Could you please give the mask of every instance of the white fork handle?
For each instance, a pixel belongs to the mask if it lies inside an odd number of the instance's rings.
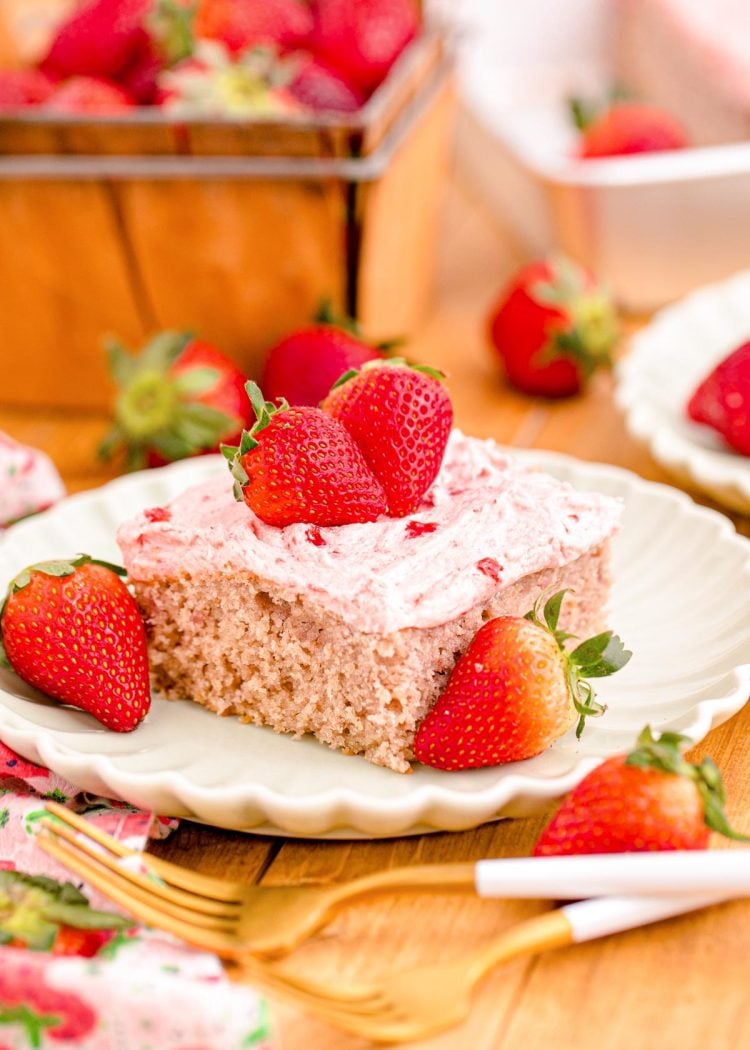
[[[674,916],[697,910],[730,899],[726,894],[719,896],[715,895],[683,896],[675,898],[655,897],[601,897],[565,905],[559,910],[564,913],[571,926],[573,941],[578,943],[656,922]]]
[[[480,897],[576,899],[603,896],[697,896],[701,895],[750,896],[750,849],[730,850],[674,851],[589,855],[515,858],[479,861],[475,867],[475,886]]]

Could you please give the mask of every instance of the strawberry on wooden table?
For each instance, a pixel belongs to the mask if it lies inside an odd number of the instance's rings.
[[[729,826],[724,810],[725,795],[719,770],[709,757],[699,764],[688,762],[682,752],[692,741],[681,734],[667,732],[655,736],[648,725],[639,736],[636,747],[632,752],[610,758],[595,769],[570,793],[539,837],[534,852],[538,856],[547,855],[702,849],[707,848],[711,829],[729,838],[744,839]]]
[[[503,291],[491,312],[489,323],[490,338],[510,384],[525,393],[552,398],[566,397],[579,393],[595,370],[611,364],[611,351],[618,335],[616,315],[609,297],[593,277],[570,260],[560,257],[536,261],[522,268]]]
[[[750,342],[745,342],[723,359],[701,382],[693,392],[686,407],[687,416],[693,421],[708,425],[722,437],[728,446],[743,455],[750,456]]]
[[[388,513],[394,517],[402,517],[416,510],[440,470],[453,420],[453,411],[450,397],[441,381],[442,373],[423,365],[412,366],[399,359],[366,363],[361,370],[344,374],[321,404],[323,410],[344,425],[362,451],[369,466],[384,488],[388,503]]]
[[[571,101],[572,116],[581,134],[577,148],[578,156],[588,159],[681,149],[688,145],[687,135],[681,123],[671,114],[659,107],[625,99],[615,99],[603,107],[591,106],[578,100]]]
[[[38,563],[22,571],[11,582],[0,610],[0,660],[27,682],[53,698],[90,713],[106,727],[122,733],[135,729],[150,709],[150,686],[145,627],[134,599],[121,579],[123,569],[81,554],[73,559]]]
[[[568,651],[564,646],[571,636],[557,627],[565,590],[546,600],[541,620],[539,603],[524,617],[504,616],[485,622],[456,664],[445,690],[417,730],[414,749],[416,759],[424,764],[444,770],[459,770],[502,764],[530,758],[542,752],[577,723],[577,736],[581,735],[586,717],[602,715],[604,708],[596,700],[588,678],[608,676],[625,666],[631,655],[611,631],[604,632]]]
[[[344,427],[321,410],[310,406],[289,407],[284,401],[279,405],[266,401],[257,385],[249,381],[246,388],[257,419],[252,429],[243,433],[239,447],[222,447],[235,480],[235,496],[246,503],[262,521],[277,527],[303,522],[319,526],[334,526],[374,520],[386,511],[385,495],[382,487],[369,468],[360,450]]]
[[[118,343],[112,340],[107,346],[111,373],[119,389],[114,406],[114,426],[102,444],[99,452],[105,459],[124,450],[128,469],[156,466],[205,452],[218,452],[220,443],[237,441],[251,414],[244,390],[246,377],[237,365],[212,345],[194,338],[188,333],[164,332],[152,339],[138,357],[129,353]]]
[[[261,384],[266,397],[273,402],[283,397],[292,405],[318,405],[327,395],[336,381],[353,369],[359,369],[369,361],[382,359],[382,354],[379,349],[366,343],[353,332],[333,323],[320,323],[292,332],[269,350],[265,361]]]

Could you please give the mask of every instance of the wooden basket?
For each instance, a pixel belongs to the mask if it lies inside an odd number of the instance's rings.
[[[323,298],[356,316],[372,339],[409,333],[420,320],[429,292],[440,193],[448,160],[453,100],[450,63],[436,35],[429,35],[409,46],[383,87],[354,119],[175,123],[156,113],[117,121],[65,120],[36,117],[0,121],[0,382],[0,402],[7,404],[58,405],[98,408],[110,404],[112,391],[101,348],[103,336],[115,333],[134,347],[159,328],[191,329],[229,353],[251,374],[256,374],[267,347],[283,334],[310,319]]]

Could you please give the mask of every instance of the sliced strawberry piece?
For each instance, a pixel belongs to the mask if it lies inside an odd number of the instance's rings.
[[[687,404],[686,411],[689,418],[712,427],[731,448],[743,455],[750,456],[750,341],[738,347],[711,370],[694,391]]]

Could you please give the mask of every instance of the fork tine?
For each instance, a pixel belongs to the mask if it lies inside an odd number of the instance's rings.
[[[129,881],[134,887],[138,887],[151,898],[158,897],[169,905],[173,905],[177,908],[170,913],[178,917],[189,917],[183,914],[184,910],[220,920],[235,923],[239,916],[239,906],[222,902],[216,902],[181,889],[165,885],[119,863],[123,858],[114,859],[69,827],[57,823],[48,818],[42,818],[39,826],[53,835],[66,841],[120,878]],[[190,921],[198,921],[196,916],[194,920],[191,914]],[[141,853],[133,854],[140,859]],[[221,922],[217,921],[216,925],[220,926]]]
[[[124,879],[122,885],[116,884],[112,875],[105,874],[85,857],[42,831],[37,836],[35,840],[40,847],[72,871],[141,921],[156,928],[164,930],[191,944],[229,958],[233,958],[240,954],[240,946],[235,938],[226,933],[202,927],[193,922],[171,916],[135,896]]]
[[[237,902],[242,901],[243,885],[197,873],[148,854],[138,854],[149,869],[156,875],[175,887],[204,896],[216,901]],[[64,823],[83,833],[118,856],[125,857],[137,853],[68,808],[50,800],[46,802],[46,809]]]
[[[383,1008],[385,1001],[377,987],[369,986],[348,986],[342,989],[329,985],[312,982],[280,969],[272,963],[252,958],[243,958],[240,967],[242,972],[249,973],[259,980],[273,983],[282,990],[293,992],[316,1002],[323,1002],[334,1008],[342,1007],[367,1011]]]

